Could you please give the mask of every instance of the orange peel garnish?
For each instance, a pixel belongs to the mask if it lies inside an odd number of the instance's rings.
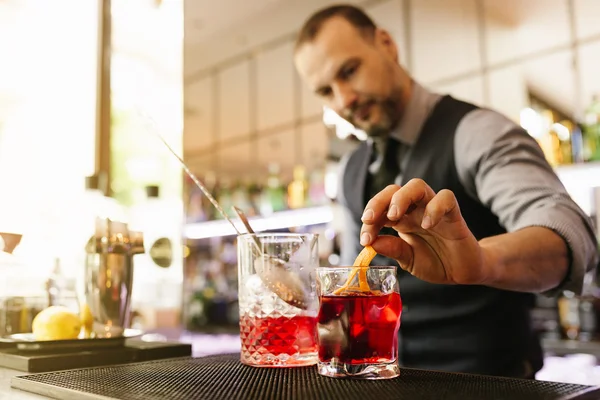
[[[335,290],[332,294],[339,294],[349,289],[355,289],[357,286],[351,287],[349,285],[358,273],[358,289],[362,292],[369,292],[370,288],[368,284],[367,275],[368,267],[373,259],[378,253],[370,246],[365,246],[356,258],[353,264],[355,268],[353,269],[344,285]]]
[[[374,257],[377,255],[376,251],[370,245],[366,245],[363,249],[358,255],[355,260],[353,264],[353,266],[358,267],[365,267],[369,266]]]

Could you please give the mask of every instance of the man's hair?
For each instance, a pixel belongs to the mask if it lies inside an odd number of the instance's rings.
[[[315,39],[324,23],[334,17],[339,17],[343,18],[358,30],[366,38],[373,38],[375,31],[377,27],[371,18],[361,9],[357,7],[349,5],[334,5],[317,11],[308,18],[304,23],[297,36],[295,46],[296,51],[302,45]]]

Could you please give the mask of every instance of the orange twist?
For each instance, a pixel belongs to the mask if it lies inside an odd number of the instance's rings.
[[[333,294],[337,295],[349,289],[349,285],[358,273],[358,281],[360,292],[369,292],[370,288],[368,284],[367,275],[367,268],[377,253],[371,246],[365,246],[356,258],[353,264],[354,267],[358,267],[353,269],[344,285],[334,291]]]

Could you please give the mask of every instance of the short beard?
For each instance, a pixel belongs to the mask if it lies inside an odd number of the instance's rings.
[[[342,117],[352,124],[358,129],[363,130],[369,137],[385,137],[389,135],[392,130],[396,127],[401,117],[401,110],[403,107],[401,104],[402,98],[399,91],[384,99],[378,99],[371,96],[365,96],[365,100],[361,102],[355,109],[344,110]],[[353,117],[356,109],[369,102],[373,102],[379,106],[381,114],[381,119],[377,123],[364,126],[357,125]]]
[[[381,119],[377,124],[371,124],[368,128],[364,129],[368,136],[373,137],[385,137],[389,136],[390,132],[396,127],[399,119],[397,115],[398,113],[398,104],[394,101],[389,99],[378,103],[382,114]]]

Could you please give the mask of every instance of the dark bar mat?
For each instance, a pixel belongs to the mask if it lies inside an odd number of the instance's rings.
[[[154,360],[170,358],[191,356],[192,352],[191,344],[171,342],[146,342],[134,339],[130,339],[123,345],[115,347],[82,350],[44,351],[25,351],[14,349],[0,349],[0,366],[26,372],[44,372],[80,368]]]
[[[184,358],[108,367],[101,367],[15,377],[10,383],[13,387],[55,398],[66,399],[181,400],[288,399],[388,400],[464,400],[468,399],[485,400],[587,400],[600,398],[600,388],[580,385],[440,372],[402,368],[400,377],[389,380],[364,381],[323,377],[318,375],[315,367],[277,369],[273,368],[256,368],[243,365],[239,362],[239,354],[194,358]]]

